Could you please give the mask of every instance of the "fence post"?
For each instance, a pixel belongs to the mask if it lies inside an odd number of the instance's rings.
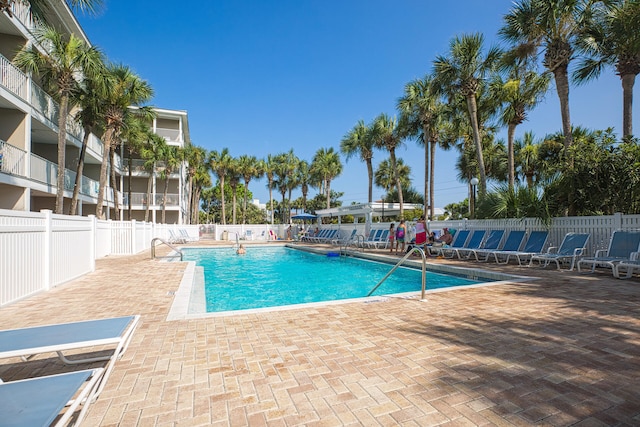
[[[131,222],[131,243],[130,254],[133,254],[132,255],[136,253],[136,236],[137,232],[136,227],[136,221],[137,220],[133,219],[129,222]]]
[[[622,216],[623,214],[619,212],[615,212],[613,216],[613,229],[609,231],[611,231],[611,233],[614,231],[622,228]]]
[[[41,213],[45,216],[43,217],[45,233],[44,238],[43,271],[43,277],[44,283],[42,284],[45,291],[50,289],[51,279],[51,268],[52,246],[52,210],[41,210]]]
[[[97,219],[95,215],[88,215],[89,220],[91,225],[90,238],[90,245],[89,245],[91,253],[90,255],[91,265],[91,271],[95,271],[96,250],[97,238]]]

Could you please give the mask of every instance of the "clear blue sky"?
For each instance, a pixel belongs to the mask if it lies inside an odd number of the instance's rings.
[[[98,17],[78,16],[79,20],[91,42],[102,48],[110,60],[128,65],[151,84],[155,90],[154,107],[188,111],[192,142],[209,150],[228,148],[234,157],[246,154],[264,157],[293,149],[297,156],[310,161],[319,148],[334,147],[338,152],[341,138],[361,119],[368,123],[380,113],[395,114],[395,105],[406,83],[430,73],[435,56],[447,53],[450,40],[456,35],[481,31],[489,44],[499,42],[496,35],[512,3],[508,0],[460,0],[448,2],[416,0],[383,1],[379,0],[220,0],[180,3],[164,0],[150,2],[105,0],[105,8]],[[593,129],[620,128],[622,103],[620,79],[609,71],[599,80],[580,87],[571,86],[570,101],[572,123]],[[437,151],[436,207],[463,200],[467,195],[467,184],[457,181],[454,165],[458,152]],[[355,157],[344,163],[344,173],[332,182],[332,189],[343,193],[342,202],[367,202],[366,166]],[[538,138],[562,128],[554,85],[542,103],[518,129],[517,137],[531,129]],[[412,167],[413,186],[423,192],[424,158],[423,150],[410,141],[396,154]],[[269,201],[265,180],[250,182],[250,191],[263,202]],[[374,166],[389,156],[383,152],[375,152]],[[374,199],[379,199],[384,191],[374,187]]]

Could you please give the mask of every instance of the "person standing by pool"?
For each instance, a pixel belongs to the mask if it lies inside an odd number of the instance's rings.
[[[388,236],[390,247],[390,253],[393,253],[394,248],[395,232],[395,223],[391,223]]]
[[[401,244],[401,252],[404,253],[405,247],[405,240],[406,228],[404,219],[402,219],[396,230],[396,248],[395,252],[396,256],[398,254],[398,250]]]
[[[425,218],[422,215],[417,222],[415,226],[415,230],[416,234],[415,239],[415,244],[418,245],[422,245],[426,243],[426,236],[427,234]]]

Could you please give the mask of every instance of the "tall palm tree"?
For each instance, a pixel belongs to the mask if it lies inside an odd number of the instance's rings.
[[[34,30],[38,46],[31,44],[19,51],[14,60],[15,64],[26,72],[36,74],[40,76],[45,87],[59,101],[58,126],[57,187],[55,207],[55,213],[62,214],[65,188],[65,163],[67,128],[67,118],[76,98],[72,95],[77,93],[85,76],[97,75],[103,67],[102,55],[96,47],[91,47],[73,34],[67,36],[48,26],[44,26]],[[40,50],[39,46],[47,46],[47,55]]]
[[[132,220],[132,189],[133,159],[133,155],[140,152],[144,145],[148,142],[151,131],[147,123],[137,116],[129,116],[129,123],[123,127],[122,137],[126,144],[128,155],[127,159],[128,163],[127,174],[128,172],[127,189],[127,204],[128,220]]]
[[[298,167],[296,171],[296,180],[299,185],[301,189],[302,197],[302,203],[301,207],[305,212],[307,208],[307,199],[309,188],[312,181],[312,177],[309,163],[305,160],[300,160]]]
[[[326,197],[326,208],[329,210],[331,198],[330,194],[331,190],[331,181],[342,173],[342,164],[338,153],[332,147],[327,149],[323,148],[317,150],[312,160],[311,169],[317,175],[322,177],[323,185]]]
[[[359,120],[355,126],[343,137],[340,144],[341,152],[344,154],[347,161],[353,156],[358,155],[362,161],[364,161],[367,167],[368,179],[368,201],[370,204],[373,200],[373,167],[372,163],[373,153],[373,143],[371,129],[365,124],[363,120]]]
[[[519,48],[531,55],[536,55],[539,49],[544,50],[543,64],[546,69],[553,74],[557,92],[560,102],[565,148],[571,147],[572,139],[569,100],[569,88],[568,67],[570,62],[573,58],[577,39],[581,32],[581,27],[585,24],[584,18],[590,15],[584,11],[593,2],[589,0],[519,0],[504,18],[505,23],[498,33],[506,40],[518,44]]]
[[[221,196],[221,221],[223,225],[226,225],[225,198],[224,186],[226,177],[233,159],[229,152],[228,148],[224,148],[219,152],[214,150],[210,153],[208,162],[212,171],[217,175],[219,181]]]
[[[193,177],[191,215],[192,217],[191,224],[199,224],[199,215],[201,195],[204,188],[211,187],[211,177],[207,168],[204,163],[200,163],[196,168],[195,173]]]
[[[155,180],[157,163],[162,160],[166,146],[166,140],[153,132],[149,132],[147,135],[148,139],[146,144],[141,147],[141,156],[144,161],[143,167],[148,174],[147,191],[145,202],[145,222],[149,221],[150,211],[151,206],[156,204],[154,199],[152,199],[153,185]]]
[[[443,132],[446,125],[444,118],[445,106],[440,97],[435,92],[433,84],[433,76],[427,75],[422,79],[415,80],[406,84],[404,90],[404,95],[397,101],[397,108],[400,113],[401,128],[406,136],[416,138],[418,144],[423,145],[425,150],[424,195],[423,201],[425,212],[425,217],[434,218],[434,199],[435,160],[436,148],[439,142],[444,140]],[[447,150],[449,145],[444,143],[439,146]],[[430,208],[430,213],[426,211]]]
[[[149,101],[153,95],[153,90],[149,84],[131,71],[129,67],[122,65],[107,65],[108,89],[105,94],[103,108],[105,120],[105,127],[102,139],[104,146],[102,162],[100,172],[100,185],[96,210],[96,217],[103,219],[103,204],[107,181],[107,166],[112,147],[115,147],[127,119],[127,116],[135,114],[131,106],[139,106]]]
[[[161,172],[161,177],[164,178],[164,185],[162,203],[162,223],[166,223],[166,210],[169,182],[171,176],[180,166],[182,154],[180,148],[176,146],[166,144],[162,154],[162,159],[164,163],[164,167]]]
[[[246,224],[247,203],[248,193],[248,188],[250,181],[254,178],[260,178],[262,175],[262,171],[260,168],[260,163],[256,157],[247,155],[241,155],[238,159],[238,163],[239,171],[243,178],[244,179],[245,187],[243,207],[242,223]]]
[[[268,181],[267,186],[269,190],[270,209],[271,215],[271,225],[275,224],[274,223],[274,212],[273,193],[275,178],[275,174],[277,166],[275,156],[269,154],[265,160],[263,160],[262,168]]]
[[[508,169],[508,187],[513,189],[515,180],[514,141],[516,127],[524,122],[527,118],[528,111],[532,109],[541,101],[549,86],[549,74],[539,75],[530,65],[526,59],[515,57],[511,55],[505,55],[503,68],[507,70],[509,77],[505,80],[499,75],[495,75],[491,83],[491,92],[499,99],[504,102],[501,114],[501,122],[508,126],[507,143]]]
[[[237,159],[233,158],[230,163],[227,174],[229,185],[232,191],[232,224],[237,224],[237,190],[240,182],[241,176],[238,165]]]
[[[396,160],[396,149],[402,145],[402,140],[398,130],[398,123],[395,117],[391,117],[383,113],[374,119],[372,126],[373,143],[376,148],[384,149],[389,152],[391,164],[394,172],[394,178],[399,197],[399,205],[400,217],[402,218],[404,213],[403,200],[402,185],[398,174]]]
[[[375,184],[379,187],[383,188],[387,194],[391,193],[396,186],[395,181],[395,171],[397,171],[399,179],[401,182],[403,188],[408,188],[411,184],[410,176],[411,172],[410,166],[404,163],[403,159],[399,158],[396,161],[396,165],[395,170],[391,165],[390,159],[386,159],[381,162],[376,169],[374,174],[375,178]]]
[[[84,131],[81,149],[79,154],[74,187],[68,215],[77,215],[77,203],[82,183],[82,176],[84,168],[84,161],[89,139],[91,134],[97,131],[98,127],[102,125],[103,115],[101,110],[102,106],[102,95],[106,89],[106,82],[105,73],[99,72],[94,75],[85,77],[84,83],[76,94],[80,110],[76,115],[76,120],[78,120]]]
[[[460,94],[465,97],[476,153],[479,176],[479,190],[481,197],[486,191],[486,173],[482,150],[482,141],[478,119],[477,94],[481,86],[491,73],[495,70],[502,53],[497,47],[490,47],[486,54],[483,53],[484,36],[480,33],[457,36],[450,42],[449,56],[438,56],[434,62],[435,77],[433,81],[439,92],[451,97]]]
[[[525,133],[523,137],[515,141],[515,159],[517,166],[517,171],[523,176],[528,188],[533,188],[535,184],[540,176],[540,163],[538,153],[539,146],[534,139],[534,134],[530,131]]]
[[[198,223],[198,219],[199,193],[196,196],[196,185],[195,181],[199,168],[203,167],[205,159],[207,155],[205,149],[201,147],[189,144],[183,148],[184,158],[187,165],[187,179],[188,203],[187,212],[189,212],[188,218],[189,224],[194,224]]]
[[[598,77],[606,66],[613,66],[621,81],[623,92],[623,136],[631,136],[633,132],[632,115],[633,89],[636,77],[640,72],[640,0],[621,0],[609,5],[601,2],[594,11],[594,19],[588,21],[584,28],[584,33],[578,40],[578,47],[586,54],[573,74],[575,80],[581,83]]]

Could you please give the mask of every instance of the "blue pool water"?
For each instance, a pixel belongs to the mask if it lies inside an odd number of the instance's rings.
[[[370,291],[391,269],[392,265],[345,257],[329,257],[283,247],[248,247],[246,255],[238,256],[231,248],[201,249],[184,249],[184,261],[193,261],[204,269],[207,312],[228,311],[365,297]],[[409,268],[398,268],[372,295],[382,295],[421,291],[421,271]],[[427,289],[461,286],[479,283],[462,277],[439,274],[427,271]]]

